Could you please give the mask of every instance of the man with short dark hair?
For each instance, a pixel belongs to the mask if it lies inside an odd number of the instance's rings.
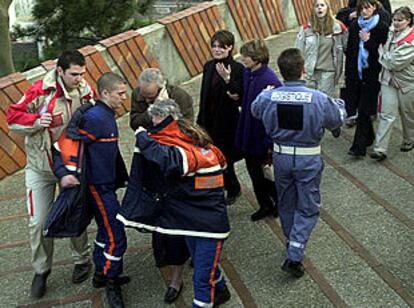
[[[55,175],[61,180],[62,189],[69,188],[80,183],[63,181],[68,177],[73,177],[76,181],[76,175],[69,167],[71,162],[86,160],[81,172],[86,172],[86,189],[85,206],[91,207],[98,227],[93,255],[93,260],[95,264],[95,271],[92,282],[93,286],[97,288],[106,287],[106,293],[110,307],[124,307],[120,285],[130,282],[129,276],[121,276],[123,269],[123,257],[127,244],[124,226],[116,217],[120,208],[115,189],[125,185],[127,178],[127,172],[119,150],[118,141],[119,134],[115,117],[115,111],[127,97],[125,80],[118,75],[110,72],[101,76],[97,82],[99,98],[94,106],[86,108],[79,108],[75,113],[65,133],[54,146]],[[73,144],[64,141],[68,139],[76,144],[74,153],[85,153],[71,156]],[[84,150],[77,150],[79,147]]]
[[[299,49],[292,48],[284,50],[278,59],[279,69],[285,81],[283,86],[276,89],[262,92],[253,103],[251,109],[253,116],[263,122],[267,133],[273,141],[273,164],[275,171],[275,178],[279,199],[279,215],[283,231],[287,241],[286,259],[282,266],[283,270],[298,278],[304,275],[303,262],[305,246],[319,217],[320,197],[320,184],[323,168],[320,145],[325,129],[333,130],[341,126],[346,116],[344,102],[338,99],[334,99],[319,91],[305,87],[304,72],[304,57]]]
[[[32,85],[18,103],[10,105],[7,114],[7,121],[10,129],[25,136],[25,140],[27,159],[26,172],[25,176],[27,191],[27,206],[29,214],[29,242],[32,254],[32,264],[35,274],[31,288],[32,296],[39,298],[45,295],[47,278],[51,271],[53,252],[53,239],[43,237],[43,225],[53,202],[57,181],[53,173],[53,167],[51,149],[52,144],[57,141],[66,127],[74,111],[85,102],[94,102],[94,92],[90,85],[84,80],[85,69],[85,59],[79,51],[74,50],[63,53],[59,58],[56,68],[47,73],[43,79],[36,82]],[[79,283],[87,279],[89,274],[91,265],[89,259],[90,251],[86,232],[78,238],[71,238],[72,253],[75,265],[72,278],[72,283]]]
[[[194,121],[193,101],[192,97],[184,90],[177,86],[169,85],[165,79],[160,69],[156,68],[146,68],[141,74],[138,81],[139,85],[132,93],[130,119],[130,126],[134,131],[140,126],[147,128],[152,125],[151,120],[147,112],[148,107],[158,99],[166,99],[171,98],[179,105],[181,112],[185,118],[191,121]]]

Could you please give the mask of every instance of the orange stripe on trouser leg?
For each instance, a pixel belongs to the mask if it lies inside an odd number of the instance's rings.
[[[211,300],[209,301],[212,303],[214,303],[214,299],[215,285],[216,284],[214,280],[215,272],[219,262],[220,253],[222,244],[222,241],[218,241],[216,249],[216,253],[213,265],[213,267],[210,273],[210,277],[209,284],[213,286],[212,287],[210,293]]]
[[[101,214],[104,224],[106,230],[109,238],[109,247],[108,254],[111,256],[115,248],[115,242],[112,230],[108,220],[106,212],[101,198],[93,185],[90,185],[90,189],[95,200],[98,206],[98,208]],[[106,276],[108,269],[109,269],[111,265],[111,261],[108,259],[105,264],[103,271],[103,272]]]

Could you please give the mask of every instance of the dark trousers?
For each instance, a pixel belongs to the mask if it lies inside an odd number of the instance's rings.
[[[123,256],[127,247],[127,241],[123,223],[115,218],[119,211],[120,206],[115,193],[115,189],[114,185],[89,185],[89,190],[87,196],[88,203],[92,205],[94,214],[98,229],[95,241],[95,246],[93,254],[93,259],[97,270],[102,272],[106,276],[110,278],[119,276],[123,271]]]
[[[157,265],[159,267],[163,265],[182,265],[188,260],[189,256],[188,250],[184,236],[180,236],[168,235],[155,232],[152,235],[152,244],[154,257]]]
[[[265,178],[263,170],[264,158],[260,158],[246,155],[245,160],[247,169],[252,182],[253,187],[256,198],[260,207],[263,208],[273,208],[277,203],[277,195],[275,183]]]
[[[225,281],[223,276],[219,267],[220,258],[223,246],[223,240],[188,236],[186,236],[186,240],[187,246],[194,264],[193,280],[194,290],[194,299],[192,307],[194,308],[199,307],[212,307],[214,300],[215,288],[222,289],[225,285]]]
[[[357,124],[352,146],[350,150],[359,155],[366,155],[366,148],[370,146],[374,142],[375,138],[375,134],[372,123],[371,116],[369,115],[360,108],[358,112]]]
[[[233,197],[239,194],[239,193],[241,189],[240,184],[237,178],[234,167],[234,162],[227,162],[227,167],[224,173],[224,185],[227,192],[227,196],[229,197]]]

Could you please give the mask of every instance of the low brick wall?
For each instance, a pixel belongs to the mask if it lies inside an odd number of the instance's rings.
[[[99,77],[106,72],[112,71],[123,75],[128,84],[130,90],[136,87],[138,77],[144,68],[153,67],[159,67],[172,83],[181,83],[201,73],[204,64],[211,56],[209,39],[216,30],[227,29],[233,32],[236,38],[236,48],[245,41],[256,38],[265,38],[297,26],[306,22],[310,15],[313,0],[217,0],[210,2],[205,2],[161,19],[156,24],[136,30],[131,30],[103,40],[97,46],[85,46],[79,50],[85,55],[87,72],[85,78],[94,87]],[[0,79],[0,179],[12,174],[25,166],[24,142],[23,137],[9,131],[6,120],[7,109],[10,104],[18,101],[33,81],[43,77],[46,72],[55,66],[56,60],[45,61],[41,66],[27,72],[11,74]],[[130,98],[126,103],[117,110],[117,115],[121,116],[130,111]],[[336,10],[343,6],[343,0],[332,0],[332,6]]]

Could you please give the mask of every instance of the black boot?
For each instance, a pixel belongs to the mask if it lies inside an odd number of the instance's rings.
[[[101,272],[97,270],[95,270],[92,280],[92,284],[94,288],[102,288],[106,286],[107,282],[107,277]],[[117,283],[115,284],[121,285],[119,286],[129,283],[131,279],[130,278],[129,276],[121,276],[121,275],[112,279]]]
[[[214,306],[212,307],[217,307],[220,305],[225,303],[230,300],[231,296],[231,295],[226,285],[224,285],[221,289],[217,289],[216,287],[214,294]]]
[[[107,279],[106,286],[106,294],[109,305],[112,308],[123,308],[124,306],[122,295],[121,287],[116,283],[114,279]]]
[[[46,284],[47,278],[49,275],[51,271],[50,270],[42,274],[35,274],[33,280],[32,279],[31,291],[31,295],[34,297],[39,298],[43,297],[46,291]]]
[[[291,274],[295,277],[298,278],[302,277],[304,274],[304,268],[301,262],[297,262],[286,259],[283,264],[281,268],[282,270]]]

